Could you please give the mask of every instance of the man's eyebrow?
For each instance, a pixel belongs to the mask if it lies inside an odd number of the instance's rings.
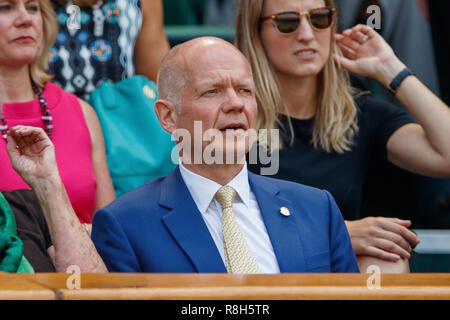
[[[224,84],[219,80],[201,80],[197,82],[196,85],[197,88],[201,89],[209,87],[216,87],[221,86]]]
[[[223,84],[223,82],[222,81],[218,79],[219,80],[201,80],[197,82],[197,87],[203,87],[218,86],[222,86]],[[248,80],[246,80],[236,81],[235,85],[240,86],[247,86],[252,87],[254,86],[252,81]]]
[[[239,86],[243,86],[254,87],[254,85],[252,81],[248,80],[244,80],[239,82],[238,83]]]

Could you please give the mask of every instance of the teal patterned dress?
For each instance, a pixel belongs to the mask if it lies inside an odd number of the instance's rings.
[[[116,82],[135,75],[135,70],[133,61],[135,43],[141,29],[142,21],[142,12],[140,6],[140,0],[100,0],[97,4],[91,7],[81,8],[78,12],[70,11],[71,1],[62,6],[57,1],[53,1],[59,25],[59,31],[56,41],[49,54],[49,72],[54,75],[53,82],[62,87],[65,91],[73,93],[82,98],[88,99],[90,93],[104,81]]]

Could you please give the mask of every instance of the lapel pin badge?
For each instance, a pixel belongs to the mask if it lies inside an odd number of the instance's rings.
[[[282,215],[287,217],[290,216],[290,212],[289,209],[283,206],[283,207],[280,208],[280,211]]]

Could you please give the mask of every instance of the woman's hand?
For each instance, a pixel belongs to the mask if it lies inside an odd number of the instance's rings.
[[[25,182],[32,187],[39,181],[49,179],[53,177],[59,177],[55,156],[54,148],[53,144],[44,131],[40,128],[25,126],[16,126],[8,131],[7,142],[7,149],[11,162],[12,166]]]
[[[420,241],[416,234],[411,231],[407,228],[411,225],[411,221],[407,220],[402,220],[394,218],[374,217],[369,217],[360,220],[350,221],[346,221],[346,225],[351,239],[352,246],[356,256],[370,256],[384,260],[395,262],[402,258],[409,259],[412,249],[411,245],[417,245]]]
[[[391,82],[396,75],[406,67],[396,56],[391,48],[382,37],[376,31],[365,25],[358,25],[350,29],[343,31],[342,34],[336,34],[335,39],[337,44],[341,49],[345,57],[334,55],[335,60],[351,72],[364,76],[376,79],[388,87]]]

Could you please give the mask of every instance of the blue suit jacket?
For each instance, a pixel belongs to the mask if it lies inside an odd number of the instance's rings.
[[[198,272],[217,273],[226,272],[226,268],[206,225],[182,178],[178,166],[169,176],[155,179],[137,189],[126,194],[96,213],[93,222],[92,238],[98,251],[110,272],[138,272],[183,273]],[[359,272],[346,227],[340,212],[334,200],[328,192],[285,181],[255,175],[249,172],[249,182],[258,202],[281,272],[297,273],[302,272]],[[282,206],[289,208],[291,215],[286,217],[279,212]]]

